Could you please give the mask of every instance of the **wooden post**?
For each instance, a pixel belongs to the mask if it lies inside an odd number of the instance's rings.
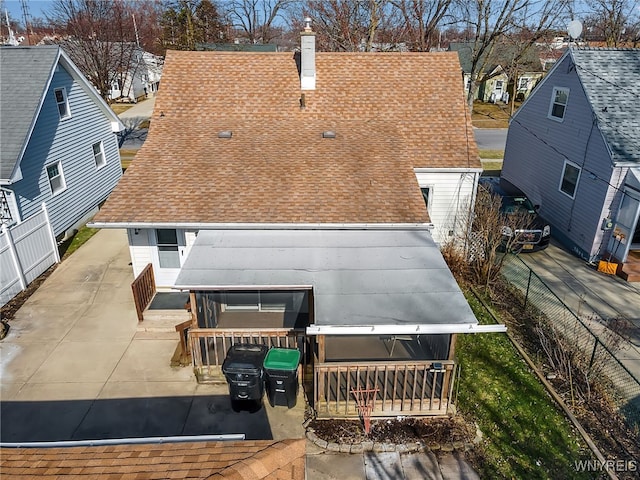
[[[313,289],[309,289],[308,292],[308,324],[310,325],[314,324],[315,320],[314,309],[314,298]]]
[[[315,338],[317,338],[318,354],[318,359],[319,363],[324,363],[325,361],[325,336],[323,335],[319,335]]]
[[[197,316],[198,306],[196,302],[196,298],[195,291],[191,290],[190,293],[190,304],[192,319],[191,318],[192,324],[192,328],[199,328]]]
[[[318,379],[316,391],[314,392],[315,402],[315,408],[317,409],[319,404],[320,398],[320,394],[326,397],[325,400],[327,408],[329,400],[328,395],[325,395],[325,373],[320,371],[316,365],[314,365],[314,374]],[[325,335],[318,335],[316,338],[317,343],[318,361],[319,364],[323,364],[325,361]]]
[[[455,353],[455,349],[457,338],[457,334],[453,333],[450,337],[449,351],[448,360],[454,360]]]

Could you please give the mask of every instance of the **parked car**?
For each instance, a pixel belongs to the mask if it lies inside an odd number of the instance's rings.
[[[498,177],[481,177],[479,181],[479,188],[483,188],[500,196],[502,201],[501,206],[501,212],[507,215],[522,215],[523,221],[527,223],[521,228],[515,228],[505,225],[503,229],[504,245],[511,244],[510,248],[514,253],[539,251],[549,246],[551,230],[550,224],[537,213],[539,206],[533,204],[523,192],[507,181]],[[514,240],[510,241],[515,236]]]

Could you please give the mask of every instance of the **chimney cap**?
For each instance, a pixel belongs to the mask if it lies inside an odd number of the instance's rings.
[[[304,18],[304,29],[305,31],[309,31],[313,30],[311,28],[312,19],[308,16]]]

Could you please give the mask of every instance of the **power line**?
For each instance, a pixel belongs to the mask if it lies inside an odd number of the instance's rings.
[[[531,129],[509,113],[505,108],[499,105],[499,108],[506,113],[511,121],[516,123],[537,140],[565,159],[570,160],[569,156],[560,151],[559,149],[542,138],[535,132],[531,130]],[[606,179],[601,178],[598,174],[583,166],[580,168],[590,175],[593,179],[601,181],[621,194],[627,196],[628,194],[624,190],[617,186],[612,184]]]
[[[574,62],[574,65],[581,70],[607,83],[634,96],[640,98],[640,93],[633,91],[603,77]]]
[[[27,39],[27,45],[31,45],[30,37],[30,33],[33,34],[33,31],[31,27],[29,19],[30,19],[29,9],[28,5],[27,0],[21,0],[21,6],[23,17],[25,24],[25,31]]]

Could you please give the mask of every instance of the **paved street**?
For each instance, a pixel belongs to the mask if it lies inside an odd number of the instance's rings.
[[[480,150],[503,150],[505,149],[507,133],[508,129],[492,129],[474,128],[473,130],[477,145]]]
[[[150,96],[149,98],[139,102],[129,109],[118,115],[125,127],[125,130],[119,134],[120,149],[139,149],[146,139],[148,132],[148,128],[139,128],[140,124],[151,117],[155,103],[155,96]]]

